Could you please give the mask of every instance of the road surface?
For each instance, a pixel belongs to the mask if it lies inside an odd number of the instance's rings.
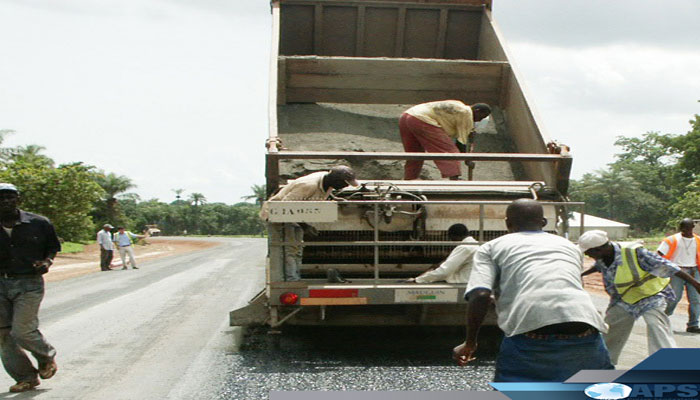
[[[230,337],[241,331],[227,327],[228,312],[233,308],[242,305],[263,286],[265,241],[260,239],[209,239],[223,242],[219,246],[198,252],[142,263],[140,270],[101,272],[63,281],[48,283],[40,314],[40,328],[51,344],[56,347],[59,370],[55,377],[45,381],[34,391],[10,398],[65,399],[130,399],[213,398],[210,394],[217,390],[217,370],[207,371],[207,357],[215,354],[234,351],[237,342]],[[0,379],[0,398],[6,395],[2,391],[14,382],[3,372]]]
[[[408,390],[423,391],[490,390],[488,383],[493,375],[495,352],[484,345],[476,363],[463,368],[455,366],[449,358],[451,348],[464,338],[462,329],[440,330],[435,329],[377,328],[287,329],[278,349],[271,345],[265,329],[244,330],[228,327],[228,311],[243,305],[263,287],[266,240],[220,238],[221,245],[205,250],[142,263],[140,270],[101,272],[49,284],[40,315],[42,331],[58,351],[59,371],[55,377],[42,383],[35,391],[19,394],[1,393],[14,382],[5,374],[0,372],[0,398],[75,399],[267,399],[271,390]],[[629,368],[646,357],[646,342],[643,323],[639,321],[623,354],[621,367]],[[681,347],[700,347],[700,336],[684,333],[685,314],[672,317]],[[603,296],[595,296],[597,307],[604,310],[607,299]]]

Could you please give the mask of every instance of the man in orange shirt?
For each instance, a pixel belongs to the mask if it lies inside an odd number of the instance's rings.
[[[700,266],[700,236],[693,233],[694,221],[689,218],[685,218],[680,222],[679,227],[680,232],[666,238],[662,241],[657,250],[658,254],[678,265],[681,269],[689,275],[700,281],[700,274],[698,270]],[[699,321],[700,317],[700,294],[686,282],[680,278],[672,275],[670,284],[672,287],[676,296],[676,300],[668,304],[665,313],[670,316],[683,296],[683,292],[687,289],[687,294],[689,302],[689,318],[686,331],[692,333],[700,333]]]

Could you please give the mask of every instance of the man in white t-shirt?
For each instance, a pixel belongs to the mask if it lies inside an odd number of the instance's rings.
[[[461,241],[463,244],[457,246],[441,264],[438,268],[427,271],[415,278],[411,278],[407,281],[418,283],[429,283],[443,281],[450,283],[467,283],[471,272],[474,254],[478,248],[478,241],[469,235],[468,228],[463,224],[454,224],[448,228],[448,238],[452,241]]]
[[[583,256],[579,248],[565,238],[542,231],[546,224],[541,203],[528,199],[519,199],[507,207],[506,224],[510,233],[486,243],[477,250],[465,296],[468,301],[467,328],[466,342],[454,348],[453,356],[461,366],[472,360],[477,346],[477,334],[491,302],[491,294],[495,294],[498,325],[505,334],[496,363],[495,382],[512,382],[563,381],[583,369],[614,369],[600,333],[607,331],[607,327],[588,294],[583,288],[581,277]]]
[[[700,266],[700,236],[693,233],[694,224],[693,220],[689,218],[685,218],[680,222],[679,227],[680,232],[666,238],[662,242],[657,249],[657,253],[663,257],[678,265],[683,271],[700,282],[700,274],[698,270]],[[700,333],[699,321],[700,317],[700,294],[686,281],[674,275],[670,282],[676,297],[675,301],[669,302],[665,311],[668,316],[672,315],[679,301],[682,299],[684,291],[687,289],[689,304],[689,318],[686,331],[692,333]]]

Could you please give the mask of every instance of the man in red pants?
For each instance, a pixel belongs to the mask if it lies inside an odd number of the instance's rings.
[[[451,153],[466,152],[475,123],[489,116],[492,110],[487,104],[477,103],[470,106],[456,100],[445,100],[425,103],[414,106],[404,112],[399,121],[399,128],[405,152]],[[459,161],[447,160],[436,160],[435,163],[441,173],[442,177],[457,180],[461,173]],[[407,160],[405,167],[404,180],[418,179],[424,160]]]

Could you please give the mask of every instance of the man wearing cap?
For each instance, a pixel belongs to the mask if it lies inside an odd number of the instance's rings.
[[[38,310],[44,295],[44,281],[42,275],[47,272],[61,246],[53,226],[45,217],[18,209],[20,199],[18,190],[14,185],[0,182],[0,220],[3,228],[0,232],[0,354],[5,370],[17,382],[9,388],[10,392],[23,392],[32,389],[40,384],[39,378],[49,379],[57,372],[57,366],[55,360],[56,350],[46,340],[38,329]],[[33,366],[25,350],[31,353],[38,362],[37,369]]]
[[[665,313],[667,303],[675,300],[675,295],[669,283],[671,276],[676,276],[691,284],[696,290],[700,290],[700,283],[684,272],[676,265],[653,252],[647,250],[638,243],[623,245],[609,241],[606,231],[593,230],[584,233],[579,239],[579,248],[588,256],[596,260],[594,266],[581,275],[587,275],[594,272],[602,272],[605,289],[611,299],[606,312],[605,321],[609,326],[609,332],[603,337],[610,352],[612,362],[616,364],[637,318],[641,317],[646,321],[648,352],[651,354],[662,348],[677,348],[669,318]]]
[[[700,236],[693,233],[694,224],[693,220],[689,218],[685,218],[680,222],[679,227],[680,232],[666,238],[662,241],[657,250],[658,254],[678,265],[683,271],[697,280],[700,280],[700,274],[698,270],[700,266]],[[700,333],[699,321],[700,315],[700,294],[692,288],[690,284],[686,282],[682,279],[675,275],[671,277],[670,285],[673,289],[676,296],[676,300],[669,303],[665,311],[668,316],[672,315],[678,303],[682,299],[684,291],[687,289],[687,295],[689,303],[689,319],[687,325],[686,332],[693,333]]]
[[[328,171],[315,172],[292,180],[276,194],[267,201],[298,201],[327,200],[333,190],[339,190],[349,186],[358,186],[354,171],[350,167],[344,166],[337,166]],[[304,229],[315,231],[314,228],[302,223],[285,223],[283,229],[284,241],[292,243],[284,246],[285,281],[300,281],[300,269],[302,261],[302,248]],[[265,201],[260,212],[260,218],[266,221],[269,219],[269,205]]]
[[[96,240],[100,248],[100,261],[101,271],[111,271],[110,265],[113,258],[113,252],[114,248],[110,232],[113,226],[109,224],[104,224],[103,229],[98,232]]]
[[[495,382],[562,382],[583,369],[613,369],[609,356],[600,334],[608,329],[589,296],[583,288],[581,277],[583,256],[578,248],[567,239],[542,231],[546,223],[541,204],[535,200],[519,199],[510,204],[506,211],[506,225],[510,233],[483,244],[476,252],[465,296],[468,301],[466,341],[453,349],[453,356],[461,366],[472,360],[477,346],[478,332],[489,308],[492,292],[495,296],[498,325],[505,334],[496,363]]]

